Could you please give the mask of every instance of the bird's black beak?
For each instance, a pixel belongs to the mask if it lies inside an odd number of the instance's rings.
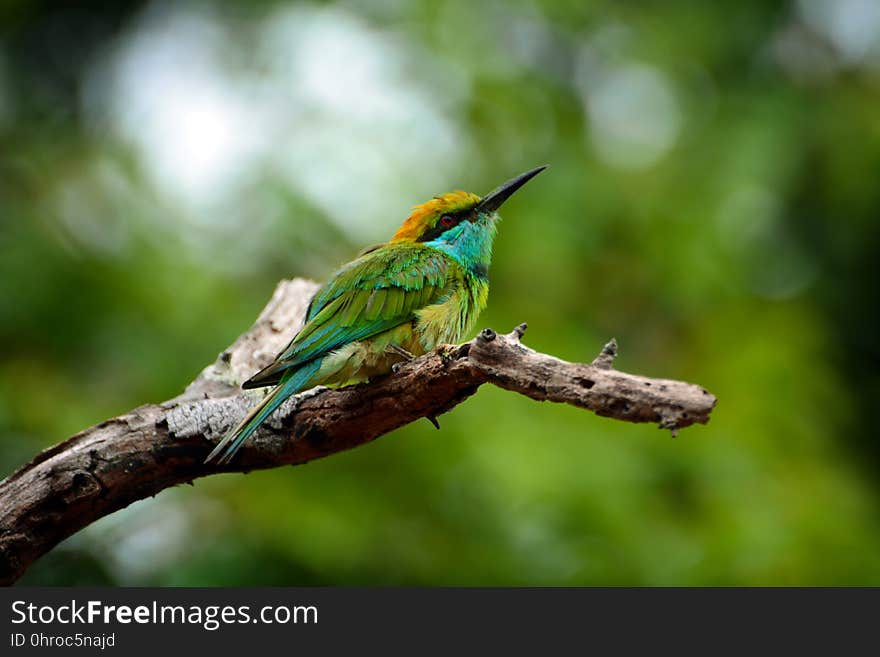
[[[542,171],[549,165],[543,165],[521,174],[504,183],[493,191],[482,198],[476,208],[477,212],[491,213],[495,211],[511,196],[526,183]]]

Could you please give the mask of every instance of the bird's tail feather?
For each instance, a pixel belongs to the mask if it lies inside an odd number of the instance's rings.
[[[204,461],[208,463],[216,459],[218,464],[228,464],[244,443],[269,416],[274,411],[290,396],[306,388],[310,380],[320,367],[320,358],[305,364],[292,373],[284,380],[256,406],[250,411],[244,419],[221,440]]]

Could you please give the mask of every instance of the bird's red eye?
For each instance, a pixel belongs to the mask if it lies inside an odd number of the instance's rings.
[[[451,216],[447,215],[445,215],[441,217],[440,222],[442,226],[447,227],[452,226],[454,222],[454,220]]]

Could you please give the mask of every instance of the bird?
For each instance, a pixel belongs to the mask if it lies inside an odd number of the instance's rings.
[[[311,299],[303,327],[270,364],[241,385],[243,389],[275,386],[216,446],[204,461],[228,464],[251,435],[288,397],[318,385],[338,386],[362,382],[391,371],[395,365],[427,353],[442,344],[454,343],[470,332],[488,301],[489,283],[488,272],[502,204],[530,180],[546,168],[544,164],[512,178],[484,196],[458,190],[442,194],[416,206],[387,243],[365,249],[357,258],[338,269]]]

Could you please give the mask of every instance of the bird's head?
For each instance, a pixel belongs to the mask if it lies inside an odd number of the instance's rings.
[[[472,193],[461,191],[455,191],[437,196],[425,203],[415,206],[412,212],[392,238],[390,242],[422,242],[440,245],[452,245],[474,233],[488,230],[492,232],[498,217],[497,211],[508,198],[528,181],[546,168],[546,164],[526,172],[506,182],[490,193],[482,197]]]

